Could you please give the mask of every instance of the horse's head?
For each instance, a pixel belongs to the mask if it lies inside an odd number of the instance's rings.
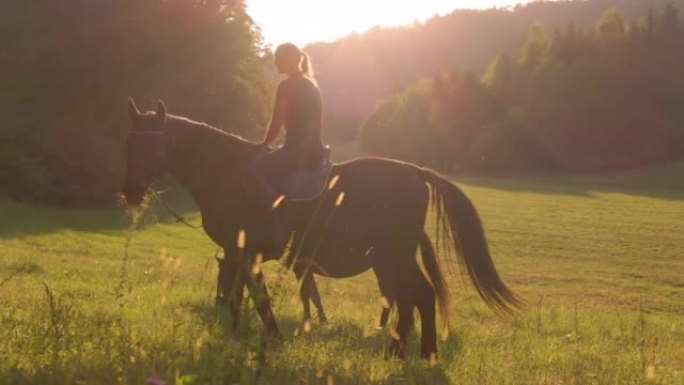
[[[168,136],[165,128],[166,114],[166,109],[163,102],[159,101],[155,112],[140,113],[132,98],[127,101],[131,127],[127,139],[127,164],[125,180],[122,191],[129,205],[139,205],[142,201],[146,191],[153,181],[160,177],[167,171],[169,159]]]

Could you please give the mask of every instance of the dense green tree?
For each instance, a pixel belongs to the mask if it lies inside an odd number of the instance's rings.
[[[126,126],[125,99],[130,95],[147,107],[153,99],[163,98],[172,112],[184,115],[248,135],[254,133],[266,121],[272,84],[266,71],[258,30],[246,12],[244,0],[104,0],[100,1],[72,0],[58,1],[7,2],[0,13],[0,72],[7,81],[0,91],[0,113],[4,118],[0,133],[0,187],[15,197],[73,205],[105,204],[113,201],[121,182],[123,167],[121,145]]]
[[[453,171],[476,172],[555,171],[568,172],[624,169],[684,157],[684,114],[680,105],[684,97],[684,77],[680,71],[684,59],[684,35],[674,6],[667,5],[657,12],[650,12],[642,19],[629,24],[615,8],[607,10],[592,29],[586,30],[573,26],[557,28],[549,35],[539,23],[532,26],[526,43],[522,45],[517,60],[510,60],[507,55],[500,55],[492,61],[480,80],[467,73],[435,77],[416,102],[421,111],[432,105],[433,113],[425,119],[423,114],[412,114],[416,106],[405,103],[391,103],[391,109],[385,104],[382,136],[378,138],[375,114],[362,126],[363,138],[374,138],[364,144],[368,150],[401,157],[411,153],[411,159]],[[402,133],[411,133],[411,140],[405,140],[399,152],[392,142],[379,140],[396,134],[392,127],[402,127]],[[426,151],[422,135],[439,139]],[[411,100],[416,99],[396,96],[392,100]],[[402,95],[415,92],[411,88]],[[410,149],[406,143],[416,143]],[[419,130],[405,125],[415,125]]]
[[[618,41],[624,38],[626,30],[625,20],[622,14],[616,9],[613,8],[606,11],[603,15],[597,26],[597,33],[599,38],[612,42]]]
[[[553,35],[554,29],[563,29],[572,22],[576,32],[585,31],[577,36],[579,40],[595,35],[591,31],[606,9],[615,8],[624,16],[626,31],[630,23],[646,14],[649,8],[660,10],[669,1],[681,10],[684,6],[684,0],[575,0],[571,1],[536,1],[514,7],[479,10],[455,10],[448,14],[437,16],[425,22],[404,27],[386,28],[375,28],[363,34],[355,34],[331,43],[319,43],[305,47],[313,58],[319,72],[318,79],[326,101],[327,121],[337,121],[341,116],[345,122],[361,121],[372,111],[378,101],[444,69],[484,71],[493,58],[500,54],[513,58],[519,54],[519,47],[526,42],[531,24],[538,23],[547,27],[549,35]],[[578,44],[567,53],[578,55],[578,50],[589,46]],[[569,41],[574,40],[566,35]]]
[[[674,34],[679,26],[679,11],[677,7],[675,7],[673,3],[670,2],[666,4],[663,10],[662,23],[662,27],[664,32],[668,34]]]
[[[547,57],[551,46],[551,39],[543,25],[536,23],[531,28],[529,36],[524,46],[520,55],[520,64],[522,68],[529,72],[536,70],[539,66],[543,64],[543,60]]]

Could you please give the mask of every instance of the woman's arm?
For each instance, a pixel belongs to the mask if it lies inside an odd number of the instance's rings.
[[[283,125],[287,110],[287,102],[284,96],[284,87],[282,81],[278,86],[276,92],[276,98],[272,115],[267,131],[264,138],[260,144],[263,147],[268,147],[277,137]]]
[[[317,103],[318,101],[317,110],[317,128],[319,135],[319,137],[323,126],[323,102],[322,97],[319,90],[318,98]]]

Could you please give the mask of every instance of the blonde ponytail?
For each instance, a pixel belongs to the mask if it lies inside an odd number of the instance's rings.
[[[302,51],[301,53],[302,57],[302,61],[301,62],[300,67],[302,74],[303,74],[312,79],[315,79],[314,75],[313,66],[312,66],[310,58],[307,53],[306,53]]]

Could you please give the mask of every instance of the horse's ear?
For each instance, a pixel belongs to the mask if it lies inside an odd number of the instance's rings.
[[[167,110],[166,112],[166,107],[162,100],[158,100],[157,105],[156,113],[155,114],[157,119],[164,121],[166,118]]]
[[[140,117],[140,113],[132,97],[128,97],[128,109],[129,117],[132,121],[137,119]]]

